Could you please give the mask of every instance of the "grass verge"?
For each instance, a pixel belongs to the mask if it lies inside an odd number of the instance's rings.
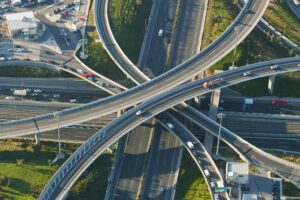
[[[175,200],[207,200],[211,199],[209,191],[205,181],[200,171],[189,154],[185,151],[184,152],[182,158],[180,171],[179,172],[178,182],[175,196]]]
[[[72,188],[68,200],[103,200],[105,196],[105,193],[107,186],[109,167],[111,167],[113,162],[113,155],[109,153],[105,153],[100,156],[88,169],[81,177]]]
[[[32,200],[36,199],[50,178],[65,160],[65,159],[54,165],[50,165],[51,160],[54,159],[57,152],[57,144],[52,142],[42,142],[40,147],[34,146],[33,142],[20,140],[10,140],[4,141],[0,141],[0,199],[27,200]],[[71,190],[69,199],[75,200],[84,199],[89,200],[104,199],[105,192],[108,174],[108,169],[112,164],[113,156],[108,153],[104,153],[92,164],[75,184]],[[66,158],[80,146],[77,144],[68,144],[62,143],[62,151],[66,154]]]
[[[212,42],[231,24],[235,17],[238,13],[239,12],[237,7],[236,6],[236,1],[228,0],[209,0],[208,5],[208,10],[205,22],[205,26],[202,43],[201,45],[201,49],[203,49],[209,45]]]
[[[108,8],[111,27],[116,39],[120,46],[131,60],[135,63],[137,62],[142,44],[145,32],[146,24],[149,17],[152,5],[152,1],[146,0],[110,0]]]
[[[278,30],[285,35],[290,39],[299,45],[300,45],[300,22],[297,18],[293,13],[285,1],[286,0],[274,0],[272,1],[271,1],[264,15],[264,18],[272,25]]]
[[[287,49],[278,44],[275,37],[268,37],[263,33],[258,30],[254,30],[237,48],[235,62],[235,66],[242,66],[248,64],[291,56],[295,55]],[[224,32],[233,20],[239,11],[236,5],[236,1],[230,0],[219,1],[213,0],[209,1],[208,12],[205,27],[205,32],[202,45],[202,48],[205,47],[215,39],[223,32]],[[274,95],[279,96],[300,97],[300,90],[298,89],[300,85],[299,80],[299,72],[276,76],[274,91]],[[233,86],[232,88],[247,96],[261,96],[268,95],[267,85],[268,81],[268,77],[255,80]],[[232,64],[234,57],[233,51],[209,69],[211,70],[227,70]],[[285,89],[289,87],[289,90]],[[224,16],[223,18],[219,16]]]
[[[151,8],[152,1],[144,0],[109,0],[108,10],[109,18],[111,27],[117,41],[122,49],[125,53],[133,62],[137,62],[140,50],[143,40],[145,29],[145,23],[149,16]],[[92,5],[89,13],[87,27],[87,33],[86,33],[89,43],[86,48],[86,52],[89,57],[84,61],[88,66],[107,77],[111,79],[119,81],[122,80],[126,80],[126,76],[124,74],[115,64],[105,50],[100,42],[95,26],[94,17],[94,5],[92,1],[91,5]]]
[[[32,200],[37,198],[44,186],[58,168],[62,161],[56,165],[48,165],[55,156],[57,152],[57,148],[55,143],[44,143],[39,147],[34,146],[32,142],[26,141],[21,141],[9,140],[7,141],[1,141],[0,146],[0,199],[28,200]],[[63,144],[63,149],[67,156],[68,156],[76,149],[77,145]]]
[[[101,44],[96,29],[94,19],[94,3],[92,0],[91,5],[91,7],[89,12],[86,32],[86,36],[88,39],[88,43],[86,46],[86,53],[89,57],[83,61],[87,66],[93,69],[103,75],[113,80],[119,81],[122,80],[126,80],[126,76],[123,73],[115,64]]]

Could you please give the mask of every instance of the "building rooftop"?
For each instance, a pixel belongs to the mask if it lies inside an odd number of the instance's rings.
[[[233,173],[244,174],[248,174],[249,172],[248,167],[248,163],[238,163],[228,162],[228,164],[227,169],[228,173]]]
[[[35,28],[37,27],[37,23],[33,13],[31,10],[30,12],[14,13],[5,15],[7,22],[8,29],[11,31],[25,29],[31,28]]]
[[[244,194],[242,200],[257,200],[257,195],[255,194]]]

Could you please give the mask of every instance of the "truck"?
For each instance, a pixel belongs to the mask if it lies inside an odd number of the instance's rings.
[[[252,98],[245,98],[244,103],[245,104],[252,105],[254,102]]]
[[[190,149],[194,148],[194,146],[192,142],[188,141],[187,144],[187,145]]]
[[[13,93],[13,95],[20,96],[26,96],[27,94],[27,90],[23,89],[24,90],[15,90]]]
[[[217,187],[215,189],[216,192],[222,192],[226,190],[226,186],[225,188],[223,181],[217,181],[216,184],[217,182]]]
[[[211,87],[210,86],[209,82],[204,82],[203,85],[204,89],[205,88]]]
[[[203,83],[203,87],[206,88],[208,88],[217,84],[221,84],[223,82],[223,78],[219,78],[215,79],[211,81],[207,81]]]
[[[288,103],[288,101],[286,100],[272,100],[271,104],[272,102],[272,105],[287,105]]]

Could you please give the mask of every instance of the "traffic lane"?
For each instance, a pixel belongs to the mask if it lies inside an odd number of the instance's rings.
[[[150,124],[144,126],[140,126],[130,132],[127,136],[126,144],[123,155],[122,160],[122,169],[120,169],[120,175],[118,178],[118,183],[115,194],[115,199],[137,199],[140,194],[141,185],[144,173],[145,166],[148,155],[147,155],[150,145],[152,134],[152,126],[154,125],[149,122]]]
[[[157,30],[157,21],[159,18],[159,10],[162,8],[161,3],[165,3],[167,2],[160,0],[156,0],[158,1],[153,1],[151,10],[147,25],[146,31],[144,37],[144,39],[141,50],[140,51],[139,59],[137,65],[141,70],[143,70],[145,66],[145,62],[147,62],[149,54],[149,49],[151,46],[151,42],[153,38],[154,36],[155,38],[154,30]]]
[[[175,27],[176,17],[177,12],[182,12],[177,10],[182,8],[179,6],[180,2],[178,1],[164,1],[162,6],[163,14],[159,16],[160,20],[157,24],[153,34],[150,50],[150,59],[146,67],[156,75],[159,75],[166,70],[166,63],[170,61],[169,53],[173,47],[174,43],[171,44],[171,39],[177,34],[173,32]],[[181,157],[182,151],[177,151],[176,149],[169,152],[166,156],[172,160],[169,164],[174,166],[169,166],[170,171],[165,173],[163,177],[159,174],[155,173],[152,173],[151,178],[160,182],[165,186],[162,188],[155,184],[158,182],[153,182],[149,183],[149,187],[158,189],[144,190],[143,195],[146,196],[155,196],[159,192],[161,193],[160,198],[167,199],[173,199],[175,194],[175,190],[174,185],[176,185],[177,179],[178,169],[175,173],[173,169],[179,168]],[[161,129],[160,127],[155,134],[163,135],[163,137],[154,137],[158,140],[169,141],[161,144],[160,149],[167,149],[172,147],[180,141],[172,139],[167,137],[174,137]],[[167,169],[165,162],[159,162],[157,168]],[[165,48],[158,47],[153,41],[158,41],[160,45],[164,45]],[[164,52],[163,59],[160,59],[159,54],[162,55],[158,49],[160,49]],[[159,29],[163,30],[162,37],[158,36]],[[151,158],[148,165],[152,166],[153,164],[150,162],[157,162]],[[157,147],[152,147],[150,154],[157,152],[153,149]],[[150,177],[146,176],[145,182],[148,182]],[[163,153],[161,160],[165,160]],[[158,133],[158,131],[163,131],[162,133]],[[171,186],[170,188],[166,187],[169,185]],[[152,170],[149,167],[148,170]],[[148,171],[145,173],[149,173]]]
[[[148,44],[145,48],[146,53],[142,54],[141,63],[146,63],[146,66],[141,66],[145,69],[153,72],[155,70],[154,75],[160,74],[163,70],[166,62],[167,44],[168,40],[171,36],[172,27],[169,23],[173,22],[172,15],[174,15],[176,8],[176,1],[156,1],[154,6],[157,11],[155,16],[149,21],[150,24],[148,25],[152,27],[152,35],[148,35]],[[137,196],[132,195],[132,191],[136,190],[135,191],[136,195],[138,193],[140,188],[142,188],[140,180],[146,164],[147,155],[142,154],[138,157],[134,157],[125,164],[125,168],[129,169],[122,169],[122,171],[128,170],[132,172],[139,173],[138,177],[135,175],[130,178],[130,173],[122,172],[126,177],[127,175],[129,180],[122,180],[124,187],[121,188],[125,193],[117,195],[123,198],[129,198],[126,196],[130,196],[130,199],[137,199]],[[133,155],[135,150],[141,153],[138,148],[139,148],[139,144],[145,143],[146,140],[150,142],[149,137],[142,137],[143,135],[148,134],[152,134],[150,129],[145,129],[143,133],[133,134],[135,133],[128,133],[128,139],[131,143],[126,146],[127,149],[131,149]],[[149,149],[149,144],[143,145],[142,146],[147,153]],[[163,33],[162,37],[157,36],[160,29],[163,29]],[[130,192],[131,194],[126,194],[125,195],[126,191]],[[164,20],[157,21],[158,18]],[[166,177],[167,181],[169,179],[167,175]],[[130,189],[126,189],[126,187],[131,187]],[[135,164],[137,161],[138,165]]]
[[[268,135],[275,134],[300,134],[300,125],[299,121],[288,120],[270,119],[251,118],[233,117],[226,117],[224,120],[224,126],[227,127],[234,132],[241,133],[257,133],[270,134]]]
[[[218,181],[224,182],[222,177],[218,169],[213,160],[208,153],[205,148],[200,142],[194,135],[191,131],[189,131],[186,127],[182,125],[182,126],[178,125],[178,119],[177,119],[173,117],[169,114],[167,116],[171,118],[166,118],[166,115],[162,114],[159,115],[160,122],[162,122],[165,127],[166,128],[179,138],[194,160],[199,168],[209,187],[212,195],[214,192],[214,188],[211,184],[212,181],[215,185]],[[227,193],[226,192],[224,193],[220,193],[220,198],[223,199],[227,199],[229,198]],[[207,170],[211,173],[208,177],[204,172],[204,170]],[[193,144],[193,146],[188,145],[188,141],[189,142]],[[170,124],[174,125],[170,128]]]
[[[300,139],[282,138],[284,137],[276,138],[264,137],[246,136],[240,136],[248,142],[262,149],[270,149],[287,151],[296,152],[300,153],[300,147],[299,149],[300,143]]]
[[[71,128],[70,128],[64,128],[60,129],[61,142],[65,142],[69,143],[72,142],[79,143],[83,143],[89,138],[96,132],[99,130],[98,128],[92,129]],[[58,141],[57,131],[55,130],[47,132],[44,133],[41,133],[38,135],[41,141]],[[33,135],[29,136],[23,137],[20,138],[30,139],[34,139],[36,137]]]
[[[167,133],[165,130],[161,131],[162,127],[157,123],[156,133],[154,137],[154,141],[152,145],[152,149],[151,154],[149,159],[149,163],[144,185],[144,190],[142,194],[142,199],[164,199],[169,192],[172,192],[172,188],[176,188],[173,182],[174,179],[173,176],[177,176],[179,166],[174,164],[178,158],[173,157],[173,151],[181,151],[180,142],[173,142],[177,139],[174,136],[166,135]],[[170,146],[164,145],[165,143],[170,144]]]
[[[174,48],[171,62],[171,66],[174,67],[182,63],[187,60],[191,57],[195,55],[200,49],[200,45],[202,38],[203,24],[202,22],[205,18],[205,12],[206,14],[205,5],[205,0],[198,1],[184,1],[182,4],[182,9],[180,13],[181,15],[179,19],[179,22],[176,28],[180,31],[176,35],[174,44]]]
[[[294,103],[290,103],[287,105],[272,105],[272,99],[268,102],[256,101],[254,99],[254,103],[250,105],[251,104],[246,104],[245,107],[245,111],[244,108],[244,99],[240,99],[242,100],[232,101],[228,101],[224,100],[220,102],[220,107],[222,107],[222,110],[230,111],[243,112],[241,111],[250,112],[264,112],[271,113],[290,114],[300,114],[300,109],[299,104]],[[276,97],[273,98],[276,99]]]
[[[149,50],[147,59],[143,68],[144,70],[149,71],[151,72],[150,77],[154,77],[160,75],[163,71],[167,61],[167,51],[170,39],[172,32],[171,26],[168,20],[175,20],[173,19],[169,19],[169,16],[170,17],[168,13],[172,9],[176,9],[176,2],[178,1],[162,1],[159,8],[158,15],[160,20],[156,23],[154,28],[153,31],[153,35],[150,39]],[[162,36],[158,36],[158,33],[161,28],[163,32]]]

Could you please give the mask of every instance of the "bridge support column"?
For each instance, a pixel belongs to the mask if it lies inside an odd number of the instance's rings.
[[[209,117],[214,120],[216,120],[217,115],[218,111],[219,102],[220,100],[221,90],[215,90],[214,92],[213,90],[211,97],[211,101],[209,111]],[[207,151],[211,154],[212,154],[213,141],[214,137],[213,135],[207,132],[206,132],[204,141],[204,145]]]
[[[40,145],[40,141],[39,134],[37,132],[35,135],[35,145]]]
[[[275,81],[275,75],[270,75],[272,76],[269,76],[268,86],[268,90],[269,94],[273,94],[274,87]]]

